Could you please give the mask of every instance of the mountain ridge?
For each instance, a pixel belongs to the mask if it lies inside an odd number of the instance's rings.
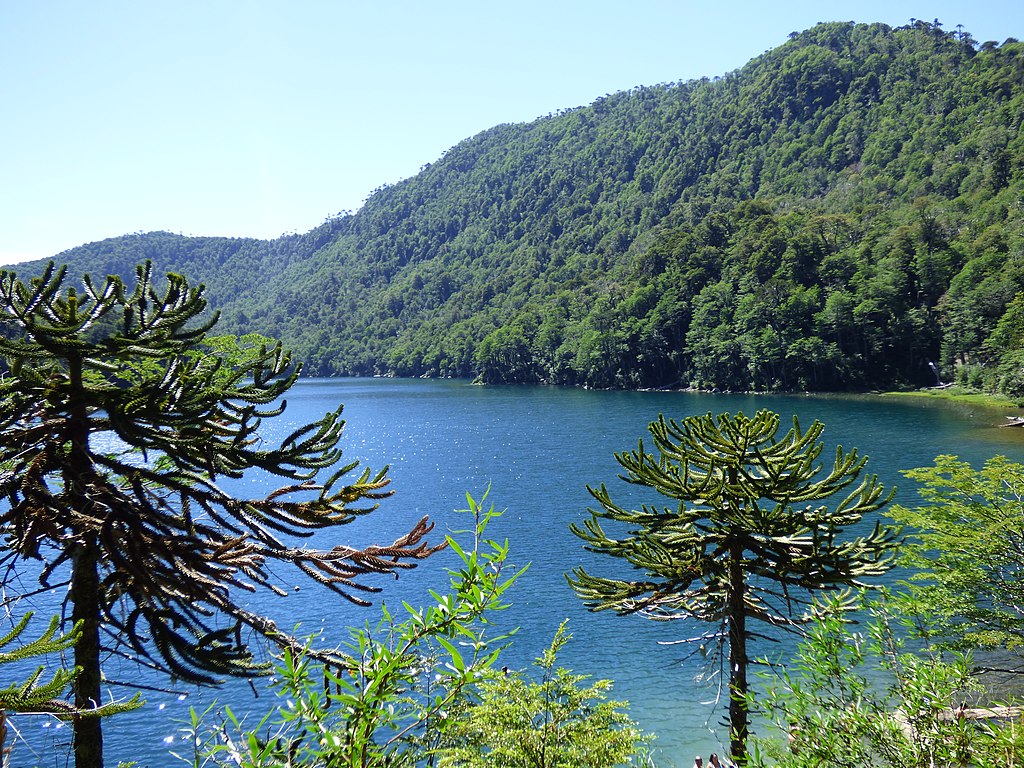
[[[308,233],[264,241],[241,238],[185,238],[165,233],[124,236],[61,253],[76,272],[125,274],[142,258],[206,284],[226,332],[257,331],[283,339],[316,375],[476,376],[487,382],[538,382],[597,387],[692,386],[713,389],[855,389],[934,383],[933,362],[944,375],[1012,394],[1023,387],[1015,367],[1024,325],[1014,298],[1024,286],[1024,220],[1020,203],[1024,180],[1024,51],[1017,41],[979,46],[966,35],[920,21],[902,28],[837,22],[817,25],[721,77],[638,87],[527,123],[501,124],[458,143],[414,177],[376,190],[357,213],[332,218]]]

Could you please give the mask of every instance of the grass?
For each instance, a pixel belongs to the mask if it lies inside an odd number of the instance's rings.
[[[970,388],[955,385],[941,389],[932,388],[908,391],[890,392],[882,393],[888,396],[901,397],[919,397],[953,401],[976,405],[1003,408],[1018,408],[1022,406],[1019,402],[1002,395],[981,392]]]

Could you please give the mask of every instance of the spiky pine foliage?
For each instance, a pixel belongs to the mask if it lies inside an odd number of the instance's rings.
[[[7,710],[33,709],[43,706],[60,697],[75,677],[75,670],[58,669],[48,683],[39,684],[45,668],[39,667],[27,681],[12,684],[0,691],[0,709]],[[58,616],[52,618],[46,631],[34,640],[9,650],[8,646],[19,639],[24,632],[33,614],[29,613],[20,619],[6,636],[0,637],[0,664],[16,662],[51,653],[59,653],[73,646],[77,633],[58,635],[60,620]],[[63,708],[67,702],[54,702],[54,708]]]
[[[101,649],[123,652],[182,680],[211,684],[221,675],[247,676],[264,672],[242,635],[245,627],[284,646],[302,647],[268,620],[241,607],[236,593],[264,587],[282,593],[273,578],[275,563],[291,564],[331,591],[363,605],[359,592],[375,590],[359,577],[406,568],[435,550],[424,542],[431,526],[424,518],[394,544],[358,549],[342,545],[323,551],[294,546],[288,539],[349,522],[388,495],[386,470],[373,474],[367,469],[346,485],[340,479],[356,467],[349,463],[320,483],[315,477],[340,462],[341,408],[295,431],[276,446],[265,444],[259,431],[263,420],[281,414],[285,404],[274,404],[295,382],[299,369],[279,346],[260,341],[238,344],[207,337],[217,318],[206,316],[205,290],[172,273],[158,290],[148,263],[138,267],[133,288],[114,276],[99,284],[84,276],[80,291],[65,285],[66,272],[51,265],[27,285],[9,271],[0,272],[0,353],[10,370],[0,380],[0,512],[7,559],[38,559],[44,586],[57,573],[70,572],[71,617],[82,629],[75,646],[77,707],[100,701]],[[221,478],[236,478],[255,467],[283,479],[281,486],[263,498],[234,498],[217,485]],[[77,768],[102,765],[99,720],[75,720]]]
[[[85,711],[78,710],[62,698],[75,677],[78,670],[62,668],[56,670],[49,681],[39,682],[43,679],[44,667],[40,665],[28,679],[14,683],[0,690],[0,710],[23,712],[50,712],[69,719],[74,716],[102,716],[126,711],[139,705],[139,694],[128,701],[114,702]],[[60,616],[52,617],[48,626],[39,637],[12,648],[10,646],[21,639],[33,615],[30,611],[24,615],[7,634],[0,638],[0,665],[33,659],[51,654],[58,654],[72,647],[80,634],[76,629],[67,634],[60,633]]]
[[[843,539],[841,534],[892,499],[873,476],[865,476],[851,492],[846,490],[859,479],[867,458],[838,448],[832,468],[820,478],[823,425],[817,421],[805,432],[794,417],[793,427],[779,439],[780,416],[764,409],[750,419],[741,413],[690,417],[679,422],[661,417],[649,426],[656,453],[647,453],[641,440],[636,451],[615,454],[627,482],[652,489],[679,504],[673,507],[642,506],[640,510],[627,510],[613,502],[605,485],[588,489],[600,506],[583,525],[570,526],[588,550],[624,559],[644,575],[638,579],[595,577],[579,566],[568,581],[591,610],[613,610],[622,615],[637,613],[655,619],[693,618],[718,624],[721,630],[700,639],[729,645],[730,724],[733,758],[742,764],[748,727],[747,701],[747,618],[789,627],[808,619],[813,593],[857,584],[888,569],[899,533],[893,528],[876,523],[869,533]],[[621,539],[604,531],[602,520],[628,527]],[[846,494],[833,510],[817,503],[842,493]]]
[[[39,666],[26,680],[13,683],[0,690],[0,755],[0,765],[8,765],[4,761],[11,748],[6,745],[7,729],[6,725],[9,712],[52,715],[64,720],[72,720],[78,717],[104,717],[137,708],[141,703],[139,694],[127,701],[114,701],[85,710],[78,709],[64,698],[78,673],[77,669],[58,668],[49,680],[44,680],[44,666]],[[24,661],[62,652],[72,647],[79,636],[77,629],[67,634],[60,633],[60,616],[52,617],[47,628],[36,638],[15,647],[10,646],[20,641],[33,615],[30,611],[23,616],[7,634],[0,638],[0,665]]]

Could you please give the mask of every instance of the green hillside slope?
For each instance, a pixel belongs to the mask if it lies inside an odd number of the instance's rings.
[[[920,21],[910,28],[834,23],[818,25],[722,77],[635,89],[526,124],[498,126],[455,146],[415,177],[375,192],[358,213],[332,220],[308,234],[266,242],[135,234],[62,253],[75,271],[124,272],[141,257],[206,283],[229,331],[260,331],[284,339],[317,375],[478,376],[488,382],[521,381],[604,387],[683,386],[737,390],[846,389],[935,382],[934,364],[942,374],[1018,395],[1024,394],[1024,300],[1015,298],[1024,286],[1024,44],[977,44],[967,35]]]

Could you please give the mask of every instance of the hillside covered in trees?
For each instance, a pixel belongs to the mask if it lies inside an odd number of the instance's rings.
[[[636,88],[524,124],[500,125],[459,143],[413,178],[375,191],[358,212],[332,218],[313,231],[272,241],[135,234],[84,246],[59,255],[76,272],[128,274],[141,259],[207,284],[210,303],[222,311],[222,329],[277,336],[296,352],[312,375],[476,376],[487,382],[536,382],[595,387],[689,386],[725,390],[840,390],[927,384],[954,379],[1024,398],[1024,43],[975,42],[964,30],[918,21],[907,27],[822,23],[722,77]]]

